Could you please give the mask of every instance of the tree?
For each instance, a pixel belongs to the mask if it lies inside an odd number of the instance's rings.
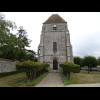
[[[22,62],[26,60],[26,57],[27,53],[25,49],[18,49],[18,55],[17,53],[18,58],[17,59]]]
[[[13,22],[9,20],[5,20],[5,16],[4,15],[0,13],[0,35],[1,33],[8,34],[10,33],[10,29],[12,29],[12,30],[17,28],[16,24]]]
[[[11,33],[11,28],[12,30],[17,28],[16,24],[15,23],[11,21],[7,21],[4,19],[4,15],[0,13],[0,56],[1,58],[5,58],[9,59],[22,61],[26,60],[30,60],[32,61],[34,60],[35,52],[32,50],[28,50],[24,47],[30,47],[29,45],[31,41],[31,39],[30,41],[27,37],[27,33],[25,29],[24,30],[22,26],[20,27],[19,28],[18,33],[15,34],[15,35]]]
[[[92,67],[97,67],[98,63],[96,58],[92,56],[85,56],[83,61],[85,66],[88,66],[88,74],[89,72],[89,68],[91,72],[92,71]]]
[[[78,57],[74,57],[74,63],[80,65],[80,70],[82,66],[83,68],[83,58]]]
[[[4,54],[0,56],[3,58],[5,58],[14,60],[18,58],[18,53],[21,47],[23,47],[23,44],[21,40],[16,37],[16,35],[12,34],[10,34],[7,38],[7,40],[5,41],[7,41],[5,45],[3,45],[0,49],[3,53]]]
[[[100,66],[100,58],[99,56],[97,60],[98,62],[98,66]]]
[[[0,47],[3,47],[1,46],[6,45],[8,37],[11,33],[10,32],[11,28],[12,30],[17,28],[16,24],[14,22],[5,20],[4,18],[5,18],[3,14],[0,13]]]
[[[5,18],[3,14],[0,13],[0,53],[1,51],[0,57],[7,58],[8,57],[9,59],[9,56],[12,56],[8,53],[12,51],[9,50],[12,48],[10,40],[14,38],[11,37],[12,35],[11,31],[10,33],[11,28],[12,30],[17,28],[16,24],[14,22],[3,19]],[[9,44],[10,44],[10,45],[9,46]],[[13,50],[14,50],[14,49],[13,48]]]
[[[26,54],[25,59],[26,60],[34,61],[34,58],[36,54],[35,51],[31,50],[26,50]]]
[[[24,27],[20,26],[19,28],[20,29],[16,31],[18,31],[17,35],[19,39],[21,39],[24,45],[23,44],[23,48],[27,47],[31,47],[29,45],[31,41],[31,40],[28,39],[26,34],[27,34],[26,30],[22,28]]]
[[[2,53],[4,52],[0,51],[0,56],[4,54]]]

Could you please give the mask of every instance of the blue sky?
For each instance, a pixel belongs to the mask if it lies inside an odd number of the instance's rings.
[[[61,17],[67,21],[67,23],[70,34],[71,43],[73,47],[73,55],[76,56],[84,57],[86,55],[91,55],[96,57],[100,56],[100,12],[3,12],[1,13],[5,14],[5,18],[8,20],[10,20],[16,23],[17,27],[22,26],[23,26],[23,28],[27,30],[28,36],[28,38],[32,40],[31,44],[29,45],[32,47],[28,48],[34,50],[37,52],[37,48],[39,43],[40,43],[40,37],[42,29],[42,23],[49,18],[52,14],[56,14],[58,13]],[[18,31],[16,30],[13,32],[15,33]]]

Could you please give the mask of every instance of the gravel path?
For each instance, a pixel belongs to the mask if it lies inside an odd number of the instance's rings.
[[[64,86],[60,73],[48,73],[48,75],[42,80],[41,81],[38,85],[34,86],[37,87],[64,87]]]

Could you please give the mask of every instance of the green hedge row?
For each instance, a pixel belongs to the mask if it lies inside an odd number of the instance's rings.
[[[0,77],[5,77],[6,76],[15,74],[23,72],[24,71],[13,71],[11,72],[6,72],[0,73]]]
[[[49,67],[49,64],[45,63],[42,63],[30,61],[26,61],[24,62],[23,62],[16,64],[16,69],[19,70],[25,71],[27,76],[28,82],[31,80],[32,80],[37,77],[41,74],[45,72],[47,70],[45,69]]]
[[[49,67],[49,64],[45,63],[41,63],[30,61],[26,61],[24,62],[23,62],[16,64],[16,68],[17,70],[30,71],[30,70],[33,71],[40,71],[44,69]]]
[[[63,74],[66,75],[68,74],[68,81],[70,78],[70,72],[79,73],[80,71],[80,65],[75,64],[71,62],[63,62],[65,63],[61,63],[60,66],[63,70]]]
[[[65,63],[61,63],[60,66],[62,69],[68,72],[72,72],[76,73],[80,72],[80,65],[75,64],[71,62],[63,62]]]

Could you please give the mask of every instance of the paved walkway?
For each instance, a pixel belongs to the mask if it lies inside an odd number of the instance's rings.
[[[64,87],[64,86],[60,73],[48,73],[48,75],[42,80],[41,81],[38,85],[34,86],[37,87]]]
[[[100,87],[100,83],[95,83],[91,84],[77,84],[67,85],[64,87]]]

